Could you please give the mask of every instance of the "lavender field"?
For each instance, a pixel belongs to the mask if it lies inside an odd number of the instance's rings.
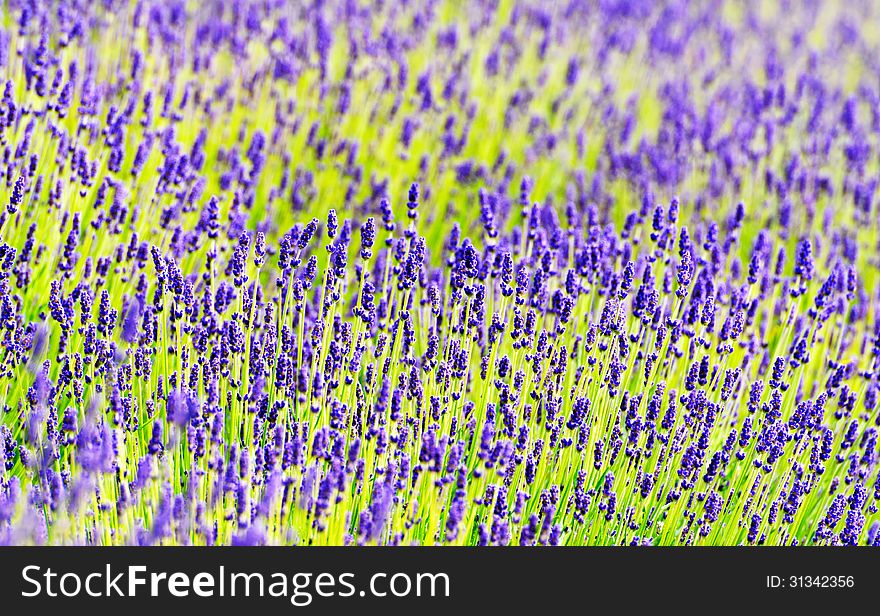
[[[326,0],[11,0],[0,11],[0,207],[0,543],[112,545],[879,545],[880,265],[880,6],[875,2],[628,2],[621,0]]]

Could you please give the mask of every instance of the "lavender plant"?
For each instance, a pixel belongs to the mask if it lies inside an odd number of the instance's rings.
[[[473,2],[85,0],[10,0],[0,21],[0,139],[4,209],[0,217],[0,542],[66,544],[877,545],[880,540],[878,457],[878,157],[880,116],[878,7],[871,3],[663,2],[483,0]]]

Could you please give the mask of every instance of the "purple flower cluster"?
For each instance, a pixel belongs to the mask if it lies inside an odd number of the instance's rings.
[[[880,544],[878,233],[880,94],[874,7],[790,7],[770,16],[756,3],[537,2],[409,3],[144,0],[94,3],[11,2],[0,37],[0,153],[6,192],[0,225],[0,542],[108,544],[465,544],[469,545]]]

